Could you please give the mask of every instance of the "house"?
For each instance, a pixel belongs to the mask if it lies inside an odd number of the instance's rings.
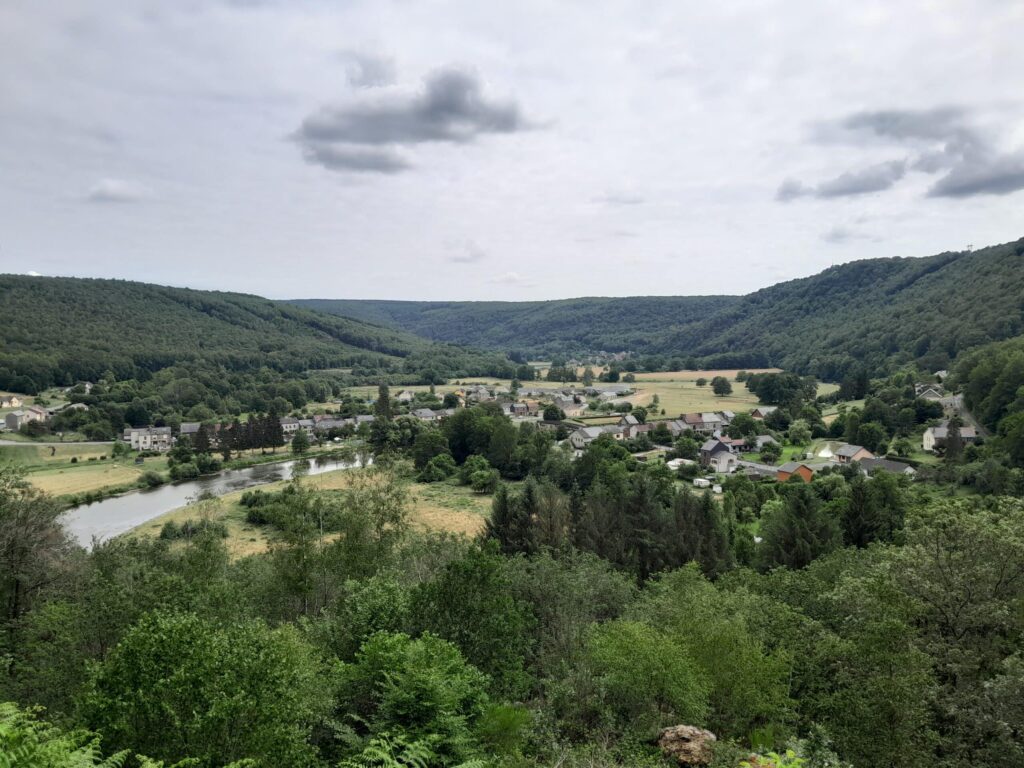
[[[17,395],[9,395],[7,396],[0,397],[0,408],[20,408],[24,403],[23,398]]]
[[[735,417],[735,413],[728,410],[724,410],[717,413],[721,421],[723,427],[727,427],[731,424]]]
[[[758,406],[750,412],[751,417],[758,420],[762,420],[771,413],[777,410],[777,406]]]
[[[709,413],[688,413],[682,415],[682,421],[690,427],[693,431],[706,435],[711,435],[722,426],[722,422],[720,418],[717,414]]]
[[[916,474],[916,470],[910,465],[905,463],[883,458],[871,458],[861,460],[859,465],[862,472],[866,475],[870,475],[876,471],[883,471],[888,473],[900,475],[913,478]]]
[[[396,398],[397,401],[402,404],[407,404],[413,401],[415,396],[413,392],[409,390],[403,390]]]
[[[700,457],[701,465],[705,467],[710,466],[712,460],[717,454],[724,453],[732,455],[732,448],[721,440],[716,438],[712,438],[704,442],[700,449]]]
[[[35,405],[32,405],[25,408],[25,412],[29,414],[31,421],[46,421],[49,417],[49,412],[43,407]]]
[[[161,452],[169,450],[173,443],[171,427],[159,427],[147,426],[145,427],[125,428],[123,435],[124,442],[129,443],[133,450],[146,451],[157,451]]]
[[[785,482],[795,475],[801,477],[805,483],[810,482],[814,474],[814,468],[801,462],[787,462],[776,469],[776,479],[781,482]]]
[[[7,413],[4,417],[4,422],[6,429],[13,431],[17,431],[24,425],[32,421],[28,413],[24,411],[18,410]]]
[[[530,415],[528,403],[523,402],[516,402],[511,404],[510,411],[511,416],[518,418],[523,418]]]
[[[588,407],[586,403],[577,403],[571,398],[560,398],[555,401],[555,405],[561,409],[568,418],[575,418],[583,415]]]
[[[422,421],[431,422],[436,421],[440,418],[437,413],[431,409],[427,408],[419,408],[412,411],[411,415]]]
[[[604,433],[603,427],[583,427],[572,432],[569,436],[568,440],[571,446],[578,451],[582,451],[591,443]]]
[[[934,452],[943,448],[948,436],[948,422],[942,422],[941,424],[925,430],[922,440],[922,449],[927,452]],[[960,436],[963,443],[974,443],[977,439],[977,430],[973,427],[964,425],[960,427]]]
[[[686,432],[691,431],[692,428],[684,421],[680,419],[672,420],[664,422],[673,438],[677,438]]]
[[[375,420],[375,415],[371,414],[362,414],[354,416],[356,427],[360,426],[364,424],[372,424]]]
[[[870,451],[860,446],[849,444],[842,444],[834,453],[834,460],[841,464],[848,464],[866,459],[871,459],[875,458],[874,454]]]
[[[634,415],[630,414],[624,414],[620,419],[618,423],[619,427],[635,426],[640,423],[638,419]]]
[[[726,436],[718,438],[721,442],[728,446],[733,453],[746,452],[752,450],[751,444],[744,438],[733,438]]]
[[[942,401],[944,397],[943,393],[932,387],[928,387],[921,390],[917,393],[917,397],[923,399],[931,401]]]
[[[947,370],[940,370],[933,373],[934,377],[940,382],[944,381],[949,375]]]
[[[303,430],[311,437],[314,435],[316,423],[313,419],[298,419],[298,427]]]
[[[300,427],[299,420],[293,417],[284,417],[279,420],[282,430],[282,431],[286,438],[294,434]]]
[[[739,465],[738,458],[732,452],[720,452],[713,455],[708,461],[706,467],[711,470],[717,473],[727,474],[735,471]]]
[[[778,441],[770,435],[759,435],[753,438],[752,450],[761,451],[765,445],[770,444],[779,445]]]
[[[179,429],[179,434],[182,436],[187,436],[191,437],[198,433],[201,423],[202,422],[182,422]]]
[[[328,432],[337,429],[343,429],[353,424],[353,421],[349,419],[342,419],[330,417],[324,418],[315,418],[315,431],[320,432]]]

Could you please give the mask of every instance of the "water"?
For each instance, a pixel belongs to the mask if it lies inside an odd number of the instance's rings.
[[[297,464],[305,475],[315,475],[336,470],[356,467],[360,464],[322,457],[309,460],[294,460],[260,465],[244,469],[230,470],[197,479],[164,485],[157,488],[137,491],[72,508],[66,512],[63,519],[64,525],[82,546],[90,547],[94,539],[103,540],[119,535],[163,514],[183,506],[202,494],[219,495],[292,478]]]

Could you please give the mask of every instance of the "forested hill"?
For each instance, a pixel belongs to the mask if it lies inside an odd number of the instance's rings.
[[[432,338],[505,350],[522,349],[535,353],[568,354],[582,350],[628,350],[645,355],[694,357],[706,365],[751,367],[771,364],[836,380],[852,366],[865,364],[873,373],[910,360],[932,370],[946,368],[959,351],[1024,333],[1024,239],[1015,242],[967,252],[950,252],[929,257],[861,260],[830,268],[817,275],[775,285],[742,297],[674,297],[588,298],[546,302],[496,303],[485,302],[303,301],[294,303],[332,313],[366,319]]]
[[[675,332],[737,302],[740,297],[724,296],[664,297],[645,296],[620,298],[592,297],[547,301],[513,302],[452,302],[314,299],[292,301],[296,305],[405,330],[431,339],[506,351],[523,349],[537,355],[558,355],[581,351],[641,350],[649,347],[655,336]]]
[[[374,367],[395,364],[399,359],[427,355],[438,345],[401,331],[279,303],[251,295],[173,288],[125,281],[0,275],[0,306],[3,310],[0,326],[0,369],[31,379],[39,386],[97,379],[109,369],[120,378],[133,377],[172,365],[198,360],[237,370],[249,370],[264,367],[293,371],[359,364]]]

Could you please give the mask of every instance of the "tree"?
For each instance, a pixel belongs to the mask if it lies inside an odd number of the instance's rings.
[[[444,433],[437,429],[424,429],[417,436],[413,444],[412,453],[415,467],[421,470],[435,457],[444,454],[449,454],[448,441]]]
[[[273,765],[297,765],[313,759],[313,749],[307,740],[313,725],[327,713],[330,703],[328,676],[321,662],[294,628],[270,629],[260,622],[249,621],[222,628],[195,615],[157,612],[145,616],[131,628],[94,672],[82,703],[87,724],[103,732],[105,744],[115,749],[134,748],[160,760],[175,761],[191,757],[206,765],[222,765],[246,758]]]
[[[961,434],[962,421],[955,416],[948,421],[947,436],[944,447],[944,459],[947,464],[955,464],[959,462],[963,454],[963,440]]]
[[[0,595],[3,601],[3,628],[12,631],[16,621],[29,609],[43,588],[54,583],[65,571],[67,558],[74,547],[61,521],[62,507],[56,501],[29,485],[20,471],[8,465],[0,467]]]
[[[732,384],[725,376],[717,376],[713,378],[711,383],[713,391],[716,396],[724,396],[732,393]]]
[[[591,632],[588,641],[587,655],[599,678],[606,697],[605,706],[612,711],[623,729],[634,735],[650,733],[659,727],[680,722],[704,722],[708,709],[709,680],[687,650],[672,637],[637,621],[620,620],[596,626]]]
[[[310,441],[305,429],[300,428],[295,433],[291,442],[291,449],[294,454],[303,454],[309,450],[310,446]]]
[[[766,441],[763,445],[760,452],[761,460],[769,464],[773,464],[778,461],[782,454],[782,448],[777,442],[771,441]]]
[[[206,424],[201,423],[196,433],[194,440],[194,448],[197,453],[209,453],[211,449],[211,443],[208,430]]]
[[[811,431],[806,421],[799,419],[791,423],[788,431],[787,438],[791,444],[798,446],[803,446],[808,444],[811,439]]]
[[[786,486],[786,501],[768,501],[762,508],[761,534],[764,540],[761,551],[763,567],[768,568],[779,565],[795,568],[804,568],[818,557],[835,549],[841,542],[837,523],[824,508],[811,487],[802,484]]]
[[[703,377],[700,377],[696,379],[696,386],[701,387],[705,387],[708,383],[707,379]]]
[[[546,421],[560,421],[565,419],[565,415],[563,411],[554,404],[548,404],[543,411],[543,419]]]

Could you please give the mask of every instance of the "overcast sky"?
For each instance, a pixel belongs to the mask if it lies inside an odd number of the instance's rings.
[[[257,293],[275,298],[525,299],[596,295],[743,293],[852,259],[897,255],[919,256],[1024,237],[1024,3],[1007,0],[952,2],[591,2],[241,1],[10,0],[0,4],[0,272],[107,277]]]

